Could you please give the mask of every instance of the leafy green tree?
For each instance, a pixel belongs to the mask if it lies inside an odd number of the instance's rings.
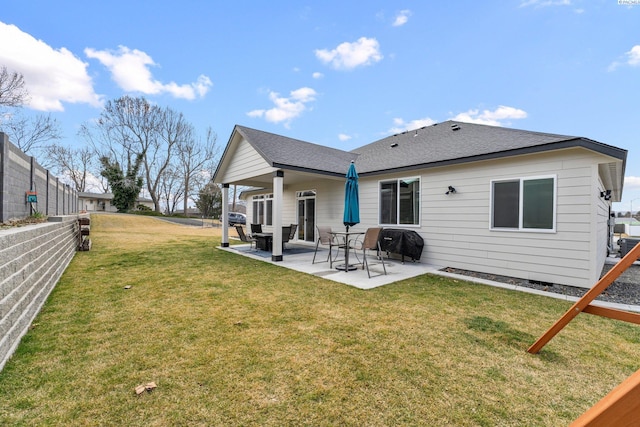
[[[100,158],[102,167],[101,174],[108,182],[114,196],[113,201],[114,207],[115,205],[119,212],[127,212],[135,207],[136,201],[140,193],[143,183],[142,177],[138,175],[140,166],[143,160],[143,154],[137,154],[135,162],[129,164],[126,175],[124,174],[120,164],[116,161],[111,161],[110,157],[104,156]]]
[[[204,217],[218,217],[221,215],[222,205],[222,194],[219,187],[211,181],[199,191],[198,198],[195,202],[196,206]]]

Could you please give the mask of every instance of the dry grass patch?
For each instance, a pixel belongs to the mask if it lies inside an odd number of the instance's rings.
[[[564,302],[427,275],[366,292],[216,249],[220,242],[219,229],[191,228],[164,223],[154,218],[101,215],[92,217],[92,251],[77,254],[17,352],[0,375],[0,424],[44,425],[364,425],[566,425],[638,368],[640,333],[636,326],[585,315],[580,316],[537,355],[526,354],[526,348],[569,307]],[[135,396],[133,387],[154,380],[159,387],[151,393]]]

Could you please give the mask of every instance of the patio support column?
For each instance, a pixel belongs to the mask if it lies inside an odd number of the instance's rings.
[[[222,189],[222,214],[220,219],[221,223],[222,231],[222,240],[221,247],[229,247],[228,217],[228,208],[229,204],[228,200],[229,194],[229,184],[223,182]]]
[[[283,183],[284,173],[281,169],[274,173],[273,182],[273,231],[272,254],[272,261],[283,261],[282,248],[282,227]]]

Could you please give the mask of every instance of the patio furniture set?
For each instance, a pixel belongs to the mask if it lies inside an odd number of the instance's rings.
[[[319,246],[328,246],[329,252],[326,259],[319,262],[329,262],[330,267],[346,272],[356,270],[358,265],[367,270],[368,277],[371,277],[367,252],[374,251],[376,258],[380,260],[385,276],[387,272],[382,253],[386,251],[388,259],[391,253],[402,255],[402,264],[406,256],[411,257],[414,262],[420,258],[424,244],[422,239],[415,231],[396,229],[384,229],[380,227],[370,227],[365,232],[359,231],[333,231],[329,226],[317,226],[317,238],[312,263],[315,265]],[[261,224],[251,224],[251,234],[247,235],[242,226],[236,225],[235,227],[240,240],[249,244],[257,249],[268,251],[272,251],[273,233],[263,232]],[[283,251],[285,243],[293,239],[297,229],[297,223],[283,227]],[[343,257],[339,259],[341,249],[343,253]],[[357,257],[354,263],[353,256]]]
[[[238,235],[241,241],[248,243],[253,247],[255,245],[256,249],[267,251],[272,251],[273,233],[263,232],[261,224],[251,224],[251,235],[247,235],[244,231],[244,228],[240,225],[235,226]],[[289,242],[295,235],[297,228],[297,224],[291,224],[288,226],[283,226],[282,229],[283,242],[282,240],[283,250],[285,249],[285,243]]]

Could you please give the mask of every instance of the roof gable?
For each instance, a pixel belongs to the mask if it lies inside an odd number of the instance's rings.
[[[236,126],[235,130],[272,166],[278,168],[313,171],[322,173],[345,175],[351,161],[357,159],[357,154],[278,135],[241,126]]]

